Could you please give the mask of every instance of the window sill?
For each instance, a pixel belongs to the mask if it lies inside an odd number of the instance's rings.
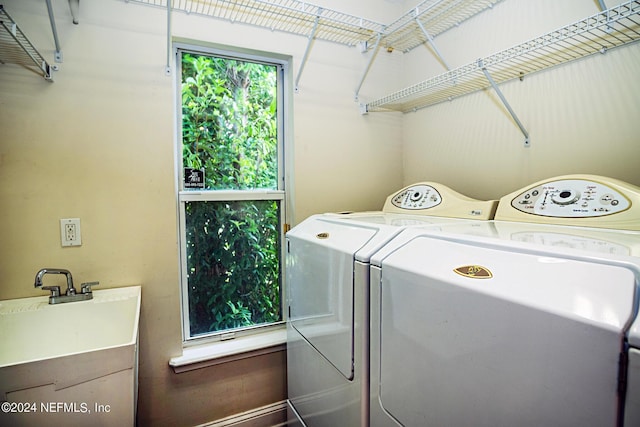
[[[250,336],[240,337],[225,341],[210,343],[184,348],[182,356],[171,358],[168,363],[176,373],[180,373],[195,370],[228,362],[284,350],[286,347],[286,328],[262,333]]]

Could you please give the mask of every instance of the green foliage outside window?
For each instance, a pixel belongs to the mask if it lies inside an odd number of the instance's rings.
[[[277,189],[277,159],[276,70],[274,66],[208,56],[184,53],[182,64],[182,101],[183,159],[184,167],[205,169],[206,189]]]
[[[185,203],[186,243],[190,333],[195,335],[273,322],[281,320],[280,287],[280,203],[275,200],[215,200],[209,201],[191,201]],[[205,170],[205,190],[234,190],[277,189],[278,170],[276,98],[276,66],[196,54],[182,53],[182,143],[183,167]]]

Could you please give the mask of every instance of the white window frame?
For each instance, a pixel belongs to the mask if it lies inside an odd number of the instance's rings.
[[[228,357],[233,354],[256,350],[255,346],[266,347],[274,345],[282,345],[284,341],[284,327],[287,320],[285,278],[285,234],[291,210],[291,184],[290,179],[292,144],[291,137],[292,85],[291,58],[281,55],[193,42],[178,42],[174,44],[175,71],[175,103],[176,127],[175,150],[176,156],[176,201],[179,226],[180,276],[183,347],[193,347],[192,352],[200,363],[207,358],[202,354],[210,354],[209,360],[219,357]],[[276,66],[278,73],[277,111],[278,141],[278,188],[274,190],[184,190],[182,147],[182,125],[181,68],[180,51],[262,63]],[[244,201],[277,200],[280,204],[281,243],[280,266],[281,321],[232,331],[222,331],[191,337],[189,321],[186,239],[185,203],[195,201]],[[192,363],[189,355],[185,353],[182,357],[172,359],[170,363],[174,368]],[[232,338],[243,338],[232,345],[224,344],[226,349],[209,351],[205,345],[214,344],[219,347]],[[259,333],[263,338],[254,336]]]

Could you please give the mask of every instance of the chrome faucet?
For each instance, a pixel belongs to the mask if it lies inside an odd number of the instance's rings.
[[[71,272],[65,269],[44,268],[37,272],[35,279],[34,287],[41,287],[46,290],[52,290],[56,287],[43,287],[43,283],[42,280],[45,274],[62,274],[66,275],[67,282],[67,286],[66,295],[73,295],[77,293],[74,287]],[[59,286],[58,289],[59,294]]]
[[[81,288],[81,293],[78,294],[73,284],[73,280],[71,272],[65,269],[45,268],[38,271],[35,278],[34,287],[40,287],[44,290],[49,290],[51,293],[49,299],[49,304],[55,304],[69,302],[88,300],[93,298],[91,287],[99,284],[99,282],[94,282],[82,283]],[[66,276],[67,284],[67,288],[64,295],[61,295],[59,286],[43,286],[43,277],[47,274],[63,274]]]

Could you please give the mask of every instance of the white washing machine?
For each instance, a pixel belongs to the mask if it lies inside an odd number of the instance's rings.
[[[440,184],[425,182],[406,187],[387,198],[382,211],[344,214],[324,214],[311,216],[287,233],[286,276],[288,311],[287,334],[287,373],[288,379],[289,425],[306,425],[310,427],[368,426],[369,333],[368,306],[369,262],[371,255],[402,230],[414,226],[435,226],[446,223],[469,223],[479,227],[493,216],[498,201],[481,201],[470,199]]]
[[[468,232],[464,224],[444,225],[437,229],[417,228],[404,230],[371,258],[371,426],[459,426],[511,427],[640,426],[640,321],[638,317],[638,291],[640,280],[640,188],[619,181],[591,175],[570,175],[542,181],[503,197],[497,208],[492,236]]]

